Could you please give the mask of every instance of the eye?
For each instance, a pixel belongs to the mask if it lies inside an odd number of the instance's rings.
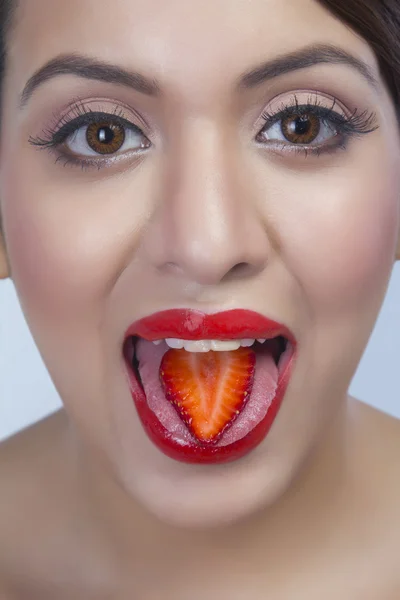
[[[79,101],[73,106],[71,110],[55,127],[44,131],[42,137],[30,137],[29,142],[34,146],[45,149],[56,156],[56,162],[60,161],[65,165],[79,166],[83,168],[95,167],[101,169],[107,160],[120,156],[139,153],[152,145],[148,138],[141,129],[123,115],[125,111],[123,107],[115,107],[114,113],[99,111],[92,111],[90,107]],[[75,118],[70,117],[75,114]]]
[[[322,118],[311,111],[307,113],[290,114],[282,118],[278,119],[271,125],[267,123],[258,135],[259,141],[285,141],[295,145],[304,144],[302,145],[320,144],[338,135],[338,127],[329,122],[329,118]]]
[[[350,115],[342,114],[333,109],[337,101],[333,98],[333,103],[331,108],[324,106],[317,97],[309,96],[307,104],[300,104],[295,94],[288,105],[282,104],[279,111],[272,114],[264,111],[262,117],[266,123],[256,137],[256,141],[268,146],[270,142],[279,142],[279,149],[283,152],[304,152],[304,156],[312,155],[319,156],[325,153],[332,154],[339,150],[346,150],[349,141],[353,138],[374,132],[379,128],[378,121],[376,113],[365,110],[359,113],[358,108]]]
[[[141,149],[149,147],[149,142],[142,132],[132,124],[128,126],[120,122],[116,122],[111,118],[103,118],[86,125],[80,127],[65,140],[64,145],[72,154],[83,156],[113,155],[117,153],[123,153],[130,150]]]

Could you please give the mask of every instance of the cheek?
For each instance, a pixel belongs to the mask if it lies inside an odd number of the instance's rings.
[[[126,182],[117,190],[114,181],[71,183],[52,182],[29,168],[28,162],[15,168],[9,164],[3,179],[4,213],[12,275],[23,310],[34,338],[63,400],[71,410],[76,410],[76,420],[94,411],[98,400],[108,387],[104,375],[114,368],[119,370],[119,355],[110,341],[110,332],[119,312],[111,293],[117,280],[133,253],[137,236],[129,223],[140,221],[140,214],[132,214],[133,199],[122,192]],[[85,389],[85,410],[77,402]],[[17,175],[21,170],[27,175],[23,179]]]
[[[24,309],[47,322],[57,319],[57,327],[61,325],[60,318],[73,321],[79,319],[93,321],[102,302],[109,292],[122,268],[131,242],[123,228],[128,220],[120,217],[124,214],[124,206],[117,206],[116,198],[121,198],[121,194],[116,192],[115,185],[107,182],[88,184],[78,183],[74,185],[50,183],[31,172],[22,182],[17,172],[25,169],[19,165],[17,169],[8,169],[4,188],[6,193],[5,216],[12,275]]]
[[[288,262],[304,291],[310,303],[330,311],[340,309],[342,304],[353,308],[368,295],[370,306],[374,299],[381,301],[394,262],[398,231],[399,187],[398,178],[384,168],[378,169],[372,174],[359,169],[349,170],[340,177],[336,176],[328,182],[314,181],[312,187],[307,187],[295,200],[302,209],[293,211],[291,221],[287,223],[290,238]]]
[[[24,202],[15,196],[17,206],[8,217],[9,248],[14,282],[18,290],[22,304],[30,311],[41,313],[48,319],[62,313],[66,316],[75,309],[79,312],[83,311],[86,303],[96,296],[96,290],[99,286],[96,256],[89,250],[94,242],[82,230],[82,223],[71,227],[57,220],[56,215],[42,215],[39,219],[37,212],[24,210]],[[96,272],[97,278],[91,277]]]

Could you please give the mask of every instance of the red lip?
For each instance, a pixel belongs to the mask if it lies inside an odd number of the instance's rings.
[[[276,394],[264,418],[243,438],[225,446],[204,447],[196,444],[187,444],[183,445],[174,439],[169,431],[167,431],[147,404],[145,393],[135,374],[128,357],[125,357],[132,396],[145,431],[154,444],[166,455],[178,461],[189,463],[223,463],[239,459],[260,444],[266,436],[276,416],[287,388],[294,362],[297,357],[297,343],[295,337],[288,328],[253,311],[238,309],[212,314],[186,309],[172,309],[148,316],[132,324],[125,333],[125,340],[133,336],[139,336],[149,341],[170,338],[193,340],[202,339],[216,339],[220,340],[254,338],[271,338],[283,335],[291,343],[293,351],[285,367],[279,374]]]
[[[271,338],[282,335],[295,344],[295,339],[288,328],[255,312],[242,309],[235,309],[210,315],[199,311],[184,309],[173,309],[153,314],[132,324],[126,332],[125,338],[136,335],[150,341],[168,338],[174,338],[191,340],[206,339],[217,339],[221,340],[255,338]]]

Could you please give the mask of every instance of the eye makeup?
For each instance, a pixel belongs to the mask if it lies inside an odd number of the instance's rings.
[[[112,162],[148,150],[153,145],[140,127],[127,118],[126,111],[123,106],[116,104],[112,110],[93,110],[88,102],[80,100],[54,125],[37,137],[30,137],[29,142],[35,147],[48,150],[56,157],[56,163],[61,162],[64,166],[71,165],[84,169],[94,167],[98,169],[105,168]],[[345,149],[352,138],[373,132],[378,128],[376,114],[367,110],[360,113],[357,108],[348,115],[333,109],[338,100],[334,99],[331,107],[325,106],[318,94],[314,92],[303,104],[295,93],[282,103],[277,110],[270,112],[266,109],[261,116],[263,124],[255,139],[258,144],[265,147],[272,146],[283,153],[301,153],[304,157],[331,154]],[[138,143],[127,150],[117,140],[125,141],[127,136],[136,137]],[[321,143],[312,143],[321,138],[324,129],[332,135]],[[275,129],[278,135],[282,134],[283,138],[279,139],[268,137],[268,131]],[[70,147],[80,139],[80,153],[75,151]]]

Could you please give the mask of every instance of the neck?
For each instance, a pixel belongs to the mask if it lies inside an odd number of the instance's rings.
[[[73,433],[76,452],[77,492],[86,508],[84,517],[90,519],[94,530],[101,535],[105,545],[120,557],[125,555],[130,566],[137,561],[164,564],[170,560],[177,564],[189,554],[194,561],[201,556],[210,556],[209,551],[224,547],[224,552],[234,552],[246,546],[247,555],[253,551],[260,556],[260,543],[263,548],[263,556],[270,550],[275,555],[279,547],[295,549],[304,538],[312,536],[322,524],[326,530],[327,517],[329,522],[333,522],[332,514],[346,507],[345,495],[351,485],[353,469],[354,421],[356,401],[346,397],[334,420],[313,449],[298,475],[284,495],[272,506],[263,509],[243,520],[221,527],[216,527],[204,530],[179,528],[161,522],[149,513],[111,478],[106,468],[88,447],[82,444],[77,434]]]

